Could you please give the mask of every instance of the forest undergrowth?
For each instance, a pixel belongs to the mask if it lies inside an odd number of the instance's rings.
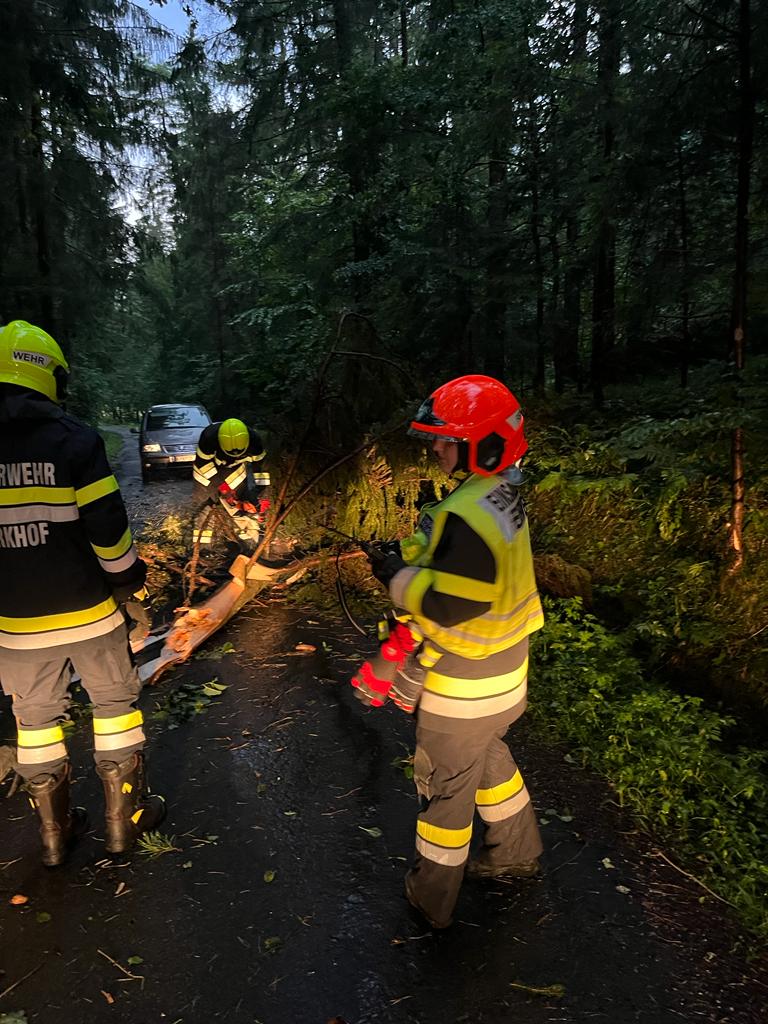
[[[536,409],[531,415],[528,504],[537,552],[551,552],[589,572],[593,597],[551,598],[547,600],[547,622],[532,651],[531,708],[540,725],[610,781],[621,803],[631,809],[648,832],[671,847],[693,875],[736,909],[745,925],[762,937],[768,936],[768,761],[765,748],[768,720],[768,420],[759,382],[766,369],[758,359],[735,401],[721,368],[701,368],[686,393],[665,382],[620,391],[609,399],[604,417],[581,420],[556,409],[541,412],[552,424],[538,429]],[[730,429],[737,421],[745,427],[749,452],[743,569],[729,573],[726,540],[730,507],[729,464]]]
[[[551,425],[531,428],[531,485],[527,493],[536,551],[551,552],[589,572],[593,598],[548,599],[546,627],[534,641],[531,706],[539,724],[609,779],[622,804],[631,808],[643,826],[671,846],[694,875],[739,911],[746,925],[768,937],[768,687],[768,434],[764,390],[758,385],[766,365],[756,360],[736,408],[719,368],[702,368],[688,392],[663,384],[617,393],[600,420],[564,417],[562,409],[540,410]],[[726,539],[731,497],[728,473],[730,430],[737,418],[745,426],[749,447],[744,568],[729,574]]]

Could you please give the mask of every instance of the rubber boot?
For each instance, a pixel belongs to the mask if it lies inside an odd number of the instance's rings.
[[[537,858],[515,864],[492,864],[477,858],[469,861],[466,870],[466,876],[472,878],[528,878],[538,876],[541,872],[541,868]]]
[[[449,927],[452,923],[452,917],[444,921],[438,921],[430,916],[424,909],[419,902],[415,893],[412,880],[409,871],[405,877],[405,889],[406,897],[411,907],[435,930],[443,930]]]
[[[84,810],[77,808],[70,810],[70,767],[67,762],[59,772],[40,777],[43,781],[28,781],[25,786],[40,820],[40,834],[42,842],[42,863],[49,867],[55,867],[64,863],[71,848],[87,828],[88,820]]]
[[[105,817],[106,851],[111,854],[123,854],[130,850],[141,833],[154,829],[165,817],[166,811],[164,799],[157,795],[150,795],[146,787],[144,754],[136,751],[121,763],[104,761],[97,764],[96,770],[103,783],[106,808]]]

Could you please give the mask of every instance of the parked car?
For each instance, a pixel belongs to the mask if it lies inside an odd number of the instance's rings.
[[[211,423],[211,417],[201,404],[158,404],[151,407],[144,413],[138,431],[142,479],[145,483],[150,480],[153,472],[159,468],[167,469],[190,468],[194,461],[198,438],[203,428]]]

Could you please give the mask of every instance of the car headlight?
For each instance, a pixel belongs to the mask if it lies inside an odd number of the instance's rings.
[[[146,453],[153,452],[161,452],[161,445],[157,443],[149,443],[142,446],[142,451]]]

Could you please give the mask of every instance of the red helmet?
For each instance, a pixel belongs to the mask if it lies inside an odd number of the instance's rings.
[[[515,464],[525,453],[528,447],[523,432],[523,417],[519,402],[506,386],[493,378],[482,375],[468,375],[453,380],[441,386],[423,402],[410,426],[409,434],[420,437],[435,437],[454,442],[466,442],[468,447],[468,471],[484,476],[493,475]]]

